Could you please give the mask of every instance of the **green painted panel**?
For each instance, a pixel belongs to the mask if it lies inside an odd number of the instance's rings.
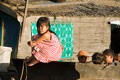
[[[60,40],[61,43],[64,47],[63,54],[62,52],[62,57],[60,58],[71,58],[73,54],[73,24],[69,23],[59,23],[55,24],[51,24],[51,28],[50,29],[54,32],[55,32],[57,36]],[[32,23],[31,26],[32,32],[32,36],[37,34],[37,32],[36,23]]]

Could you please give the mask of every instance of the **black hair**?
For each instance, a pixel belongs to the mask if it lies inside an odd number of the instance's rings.
[[[45,24],[50,27],[50,22],[49,18],[45,17],[40,17],[37,21],[37,28],[41,26],[40,25],[43,23],[47,23]]]
[[[39,29],[41,24],[44,23],[46,23],[46,27],[47,25],[49,27],[49,31],[55,34],[56,36],[55,32],[51,31],[50,28],[51,27],[50,24],[50,19],[47,17],[40,17],[37,21],[37,29]],[[39,31],[38,32],[39,34]]]
[[[95,64],[102,64],[104,60],[104,58],[103,54],[99,53],[100,52],[95,52],[92,56],[92,62]]]
[[[107,55],[113,57],[115,56],[115,55],[114,51],[111,49],[105,49],[103,52],[104,57],[105,56]]]

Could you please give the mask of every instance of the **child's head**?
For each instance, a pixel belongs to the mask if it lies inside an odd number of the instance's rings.
[[[37,29],[39,34],[43,34],[47,32],[48,31],[50,31],[50,22],[49,18],[45,17],[40,17],[37,22]]]
[[[118,61],[120,61],[120,53],[118,53]]]
[[[83,51],[79,51],[77,56],[80,63],[85,63],[87,59],[87,52]]]
[[[103,54],[96,52],[92,55],[92,62],[95,64],[102,64],[103,60],[104,62],[104,58]]]
[[[87,57],[88,56],[79,56],[78,59],[80,63],[86,63]]]
[[[103,52],[103,54],[105,58],[105,63],[109,63],[108,64],[113,62],[114,54],[115,54],[113,50],[111,49],[105,49]]]

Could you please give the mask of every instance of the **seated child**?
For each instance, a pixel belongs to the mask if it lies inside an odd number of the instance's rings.
[[[86,53],[87,54],[85,51],[79,51],[78,55],[77,56],[80,63],[85,63],[87,59]]]
[[[104,62],[104,58],[103,54],[99,53],[100,52],[95,52],[92,56],[92,62],[95,64],[102,64]]]
[[[77,54],[78,58],[78,59],[80,63],[84,63],[93,62],[95,64],[102,64],[104,60],[104,56],[102,54],[97,52],[92,55],[93,56],[88,56],[88,53],[85,51],[81,51],[83,50],[79,51],[78,56]]]
[[[115,53],[114,60],[115,61],[119,61],[120,63],[120,53],[116,54]]]
[[[105,49],[103,52],[103,53],[105,60],[104,60],[106,65],[108,66],[114,63],[114,58],[115,54],[113,50],[111,49]]]
[[[59,61],[61,57],[63,49],[62,45],[61,45],[59,40],[55,34],[55,33],[50,30],[50,22],[49,18],[45,17],[40,17],[37,22],[37,26],[38,34],[35,36],[34,36],[33,40],[29,41],[28,44],[31,48],[32,46],[32,56],[28,59],[30,60],[26,60],[28,61],[28,66],[32,66],[38,63],[39,62],[47,63],[53,61]]]
[[[118,53],[117,57],[117,61],[119,61],[120,63],[120,53]]]
[[[82,50],[80,51],[79,51],[77,56],[80,63],[85,63],[90,61],[91,60],[91,56],[87,56],[87,52]]]

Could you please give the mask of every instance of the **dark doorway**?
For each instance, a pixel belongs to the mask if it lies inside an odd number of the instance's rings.
[[[113,49],[117,55],[120,51],[120,25],[111,24],[111,49]]]

